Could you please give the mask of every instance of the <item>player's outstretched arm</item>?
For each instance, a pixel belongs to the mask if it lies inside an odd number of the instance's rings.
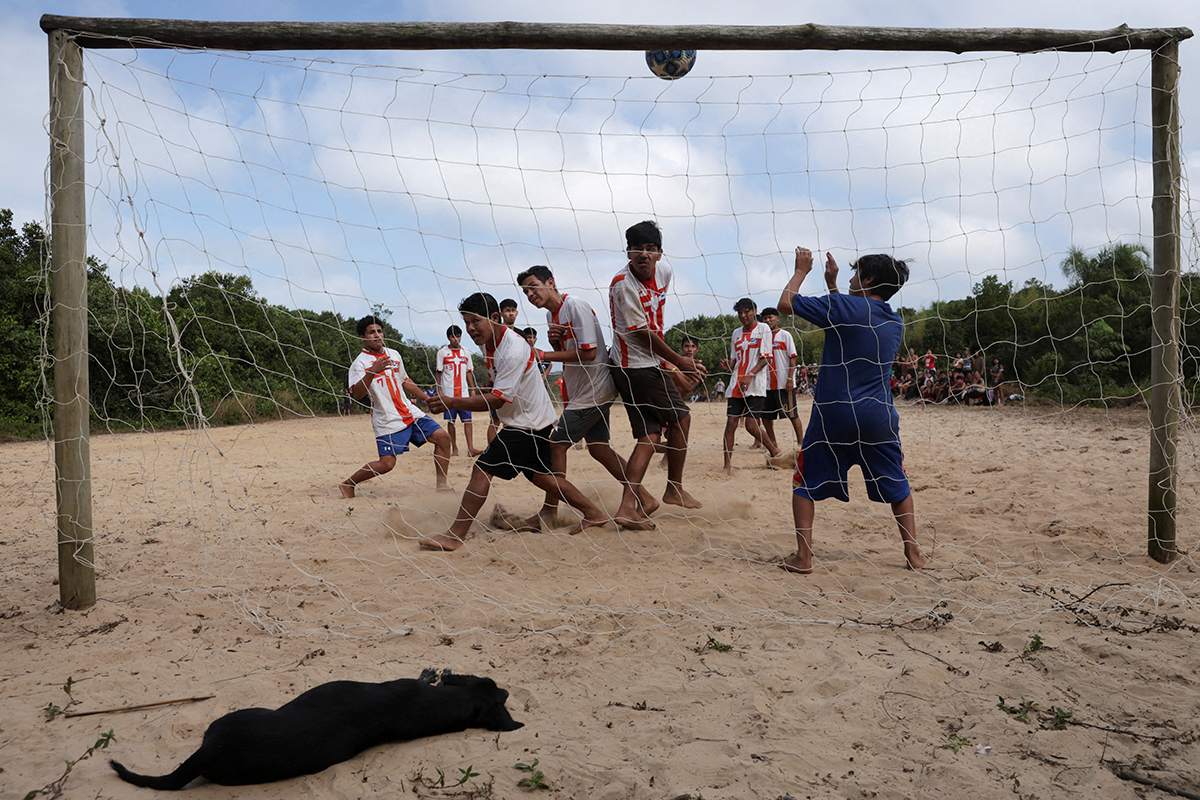
[[[839,268],[831,253],[827,252],[826,257],[825,276],[825,280],[827,288],[830,293],[838,293],[837,282]]]
[[[806,248],[796,247],[794,272],[782,292],[777,308],[781,316],[791,315],[793,311],[792,301],[804,280],[812,269],[813,261],[812,252]]]

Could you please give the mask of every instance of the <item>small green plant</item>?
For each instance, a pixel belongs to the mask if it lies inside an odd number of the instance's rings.
[[[532,791],[540,789],[551,789],[550,785],[546,782],[542,771],[536,769],[540,760],[536,759],[531,764],[516,763],[515,768],[529,774],[528,776],[519,780],[517,785],[522,788]]]
[[[721,652],[726,652],[732,650],[733,646],[730,644],[720,642],[710,635],[707,637],[707,641],[702,649],[709,649]]]
[[[480,773],[474,772],[472,764],[465,768],[460,768],[460,777],[455,785],[461,786],[473,777],[477,777]]]
[[[1039,634],[1034,634],[1032,638],[1025,646],[1023,651],[1023,655],[1028,655],[1042,650],[1045,646]]]
[[[72,695],[72,691],[74,683],[73,677],[69,676],[66,682],[61,688],[69,696],[65,706],[61,707],[51,701],[42,709],[47,721],[52,721],[78,702]]]
[[[1052,706],[1047,711],[1053,715],[1052,726],[1055,729],[1064,729],[1073,717],[1073,712]]]
[[[1036,710],[1038,707],[1036,703],[1022,697],[1018,706],[1011,706],[1007,705],[1004,698],[999,698],[998,708],[1011,715],[1020,722],[1029,724],[1029,713]]]
[[[61,796],[65,782],[76,764],[87,759],[98,750],[105,749],[116,739],[111,729],[105,733],[81,756],[74,760],[67,760],[65,771],[59,778],[43,787],[29,792],[25,795],[23,800],[32,800],[40,795],[47,795],[53,798]],[[68,689],[71,683],[70,679],[64,689]]]
[[[969,741],[955,733],[949,734],[947,744],[942,747],[947,749],[951,749],[953,753],[957,754],[961,748],[969,744]]]

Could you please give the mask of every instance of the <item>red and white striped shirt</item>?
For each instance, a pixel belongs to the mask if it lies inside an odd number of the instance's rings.
[[[661,261],[656,264],[654,274],[649,282],[644,282],[636,278],[629,264],[611,281],[609,296],[614,338],[612,361],[616,366],[635,368],[661,366],[661,360],[655,357],[649,347],[630,336],[633,332],[647,329],[662,335],[666,293],[673,274],[669,266]]]
[[[731,348],[736,362],[734,376],[730,383],[728,396],[734,398],[760,396],[766,395],[769,377],[767,373],[772,359],[773,337],[769,327],[764,323],[758,322],[748,331],[741,326],[733,332],[731,338]],[[768,366],[751,377],[750,382],[745,392],[741,392],[739,380],[749,375],[751,370],[758,364],[760,358],[768,358]]]
[[[506,402],[497,409],[497,416],[506,426],[531,430],[539,430],[553,424],[557,417],[539,368],[536,354],[523,337],[507,326],[501,326],[495,349],[485,346],[484,351],[485,366],[492,383],[492,393]]]
[[[457,397],[466,397],[469,393],[468,373],[473,372],[472,358],[466,350],[461,347],[454,349],[444,345],[438,352],[436,358],[436,370],[438,374],[439,389],[443,395]]]
[[[403,390],[403,383],[408,378],[400,353],[390,348],[384,348],[384,353],[392,359],[392,364],[369,383],[368,391],[372,404],[372,424],[376,436],[382,436],[402,431],[415,421],[425,416],[424,412],[415,406]],[[363,350],[351,365],[349,372],[349,385],[353,386],[365,377],[368,369],[383,355]]]

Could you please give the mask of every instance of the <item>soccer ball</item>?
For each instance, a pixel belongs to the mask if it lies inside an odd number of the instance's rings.
[[[673,80],[685,76],[693,67],[695,63],[697,50],[670,50],[668,51],[646,51],[646,62],[653,73],[664,80]]]

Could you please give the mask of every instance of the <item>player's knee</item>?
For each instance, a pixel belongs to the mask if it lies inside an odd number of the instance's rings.
[[[377,463],[376,471],[380,474],[385,474],[393,469],[396,463],[396,456],[388,455],[386,456],[382,456]]]

